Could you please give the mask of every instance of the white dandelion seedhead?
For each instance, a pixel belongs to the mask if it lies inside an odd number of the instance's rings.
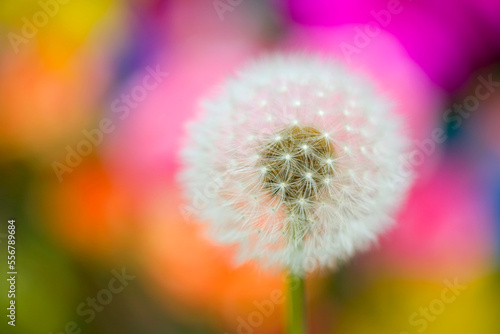
[[[193,211],[208,225],[211,236],[218,241],[238,245],[237,255],[240,261],[255,259],[267,265],[278,265],[289,268],[298,275],[319,267],[332,265],[353,255],[355,251],[364,249],[376,240],[378,234],[386,230],[392,223],[391,215],[402,198],[408,184],[408,176],[399,173],[400,158],[406,151],[407,139],[400,133],[399,119],[390,112],[390,104],[383,98],[375,94],[373,86],[365,78],[354,75],[338,64],[306,56],[273,56],[259,61],[247,67],[225,85],[219,95],[205,103],[201,118],[190,125],[188,142],[183,152],[184,170],[181,177]]]

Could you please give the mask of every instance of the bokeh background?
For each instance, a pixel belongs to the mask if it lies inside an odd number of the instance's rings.
[[[337,269],[336,273],[320,272],[308,278],[308,315],[311,333],[372,333],[376,334],[451,333],[500,333],[500,2],[496,0],[268,0],[20,0],[0,2],[0,269],[7,273],[7,220],[17,220],[17,327],[7,326],[7,281],[0,278],[1,333],[283,333],[283,303],[268,303],[284,290],[282,274],[264,271],[253,263],[234,269],[230,249],[211,244],[186,212],[176,179],[185,124],[197,111],[199,100],[241,65],[259,55],[275,52],[312,52],[336,59],[373,78],[382,92],[394,98],[396,110],[407,119],[407,130],[415,145],[408,162],[419,174],[398,219],[398,226],[382,238],[378,246]],[[128,275],[121,290],[110,293],[110,281],[124,271]]]

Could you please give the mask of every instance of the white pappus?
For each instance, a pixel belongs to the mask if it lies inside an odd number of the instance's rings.
[[[331,266],[352,256],[356,251],[365,249],[393,224],[392,214],[403,199],[411,178],[407,173],[401,173],[401,156],[406,153],[409,142],[402,130],[401,121],[392,111],[391,102],[377,93],[374,85],[366,78],[350,72],[339,63],[305,55],[276,55],[262,58],[249,65],[222,86],[215,96],[204,102],[199,118],[189,125],[186,145],[182,151],[183,168],[180,177],[185,192],[191,203],[191,211],[208,227],[209,235],[218,242],[237,245],[237,261],[242,262],[254,259],[265,265],[287,268],[299,276],[320,267]]]

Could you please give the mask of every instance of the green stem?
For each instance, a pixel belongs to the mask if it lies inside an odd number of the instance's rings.
[[[305,290],[304,279],[293,274],[294,273],[290,273],[287,282],[288,287],[287,310],[287,334],[305,334],[306,332],[305,301]]]

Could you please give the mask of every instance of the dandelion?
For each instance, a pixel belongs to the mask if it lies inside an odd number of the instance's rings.
[[[351,73],[340,64],[307,56],[281,56],[277,55],[259,60],[245,68],[225,84],[217,94],[204,104],[200,118],[189,126],[189,140],[183,151],[184,168],[181,177],[187,196],[193,201],[192,207],[201,220],[207,224],[210,236],[218,242],[237,245],[237,261],[255,260],[266,266],[276,266],[287,269],[295,277],[303,277],[306,273],[322,267],[332,267],[373,244],[379,234],[387,230],[393,223],[391,216],[403,198],[410,179],[400,172],[400,158],[406,151],[408,139],[402,134],[400,121],[391,111],[391,103],[377,94],[373,85],[365,78]],[[214,180],[221,180],[207,191],[206,185]]]

